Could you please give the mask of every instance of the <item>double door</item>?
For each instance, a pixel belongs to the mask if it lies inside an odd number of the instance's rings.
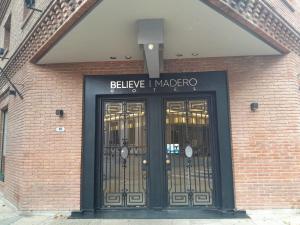
[[[197,96],[176,96],[172,97],[162,96],[148,96],[136,98],[121,97],[117,98],[101,98],[101,113],[99,122],[101,123],[101,139],[99,148],[100,154],[100,196],[101,208],[184,208],[207,207],[216,207],[218,203],[219,188],[218,183],[218,153],[217,148],[213,96],[207,95]]]

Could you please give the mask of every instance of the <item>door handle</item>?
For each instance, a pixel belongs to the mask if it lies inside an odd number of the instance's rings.
[[[147,167],[148,161],[145,159],[143,159],[142,162],[142,166],[141,166],[143,171],[146,171],[148,166]]]
[[[167,165],[171,164],[171,160],[170,159],[166,159],[166,163]]]

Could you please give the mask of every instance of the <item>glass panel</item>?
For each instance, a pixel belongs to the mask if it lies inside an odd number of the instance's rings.
[[[146,205],[146,165],[143,164],[143,160],[147,160],[147,150],[145,106],[144,102],[123,101],[104,102],[104,127],[103,164],[103,181],[104,207],[141,207]]]
[[[206,206],[212,204],[212,194],[213,186],[212,173],[211,158],[209,140],[209,119],[208,108],[206,99],[199,99],[197,100],[167,101],[166,104],[166,126],[165,135],[167,175],[168,180],[169,202],[169,206]]]

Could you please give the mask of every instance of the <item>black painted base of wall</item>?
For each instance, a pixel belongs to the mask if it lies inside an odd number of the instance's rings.
[[[110,210],[88,211],[84,211],[72,212],[70,219],[89,219],[93,218],[112,219],[234,219],[249,218],[246,213],[246,211],[238,210],[231,210],[225,211],[213,209],[168,209],[164,210],[144,209],[130,209],[126,210]]]

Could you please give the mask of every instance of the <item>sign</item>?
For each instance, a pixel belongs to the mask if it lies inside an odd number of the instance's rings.
[[[170,154],[179,154],[180,152],[179,144],[167,144],[167,153]]]
[[[171,78],[149,79],[130,79],[130,76],[129,79],[110,80],[109,87],[111,93],[145,93],[168,92],[179,92],[186,91],[190,92],[200,90],[196,87],[200,84],[197,77],[177,77]]]
[[[57,127],[56,130],[56,132],[64,132],[65,130],[65,128],[63,127]]]

